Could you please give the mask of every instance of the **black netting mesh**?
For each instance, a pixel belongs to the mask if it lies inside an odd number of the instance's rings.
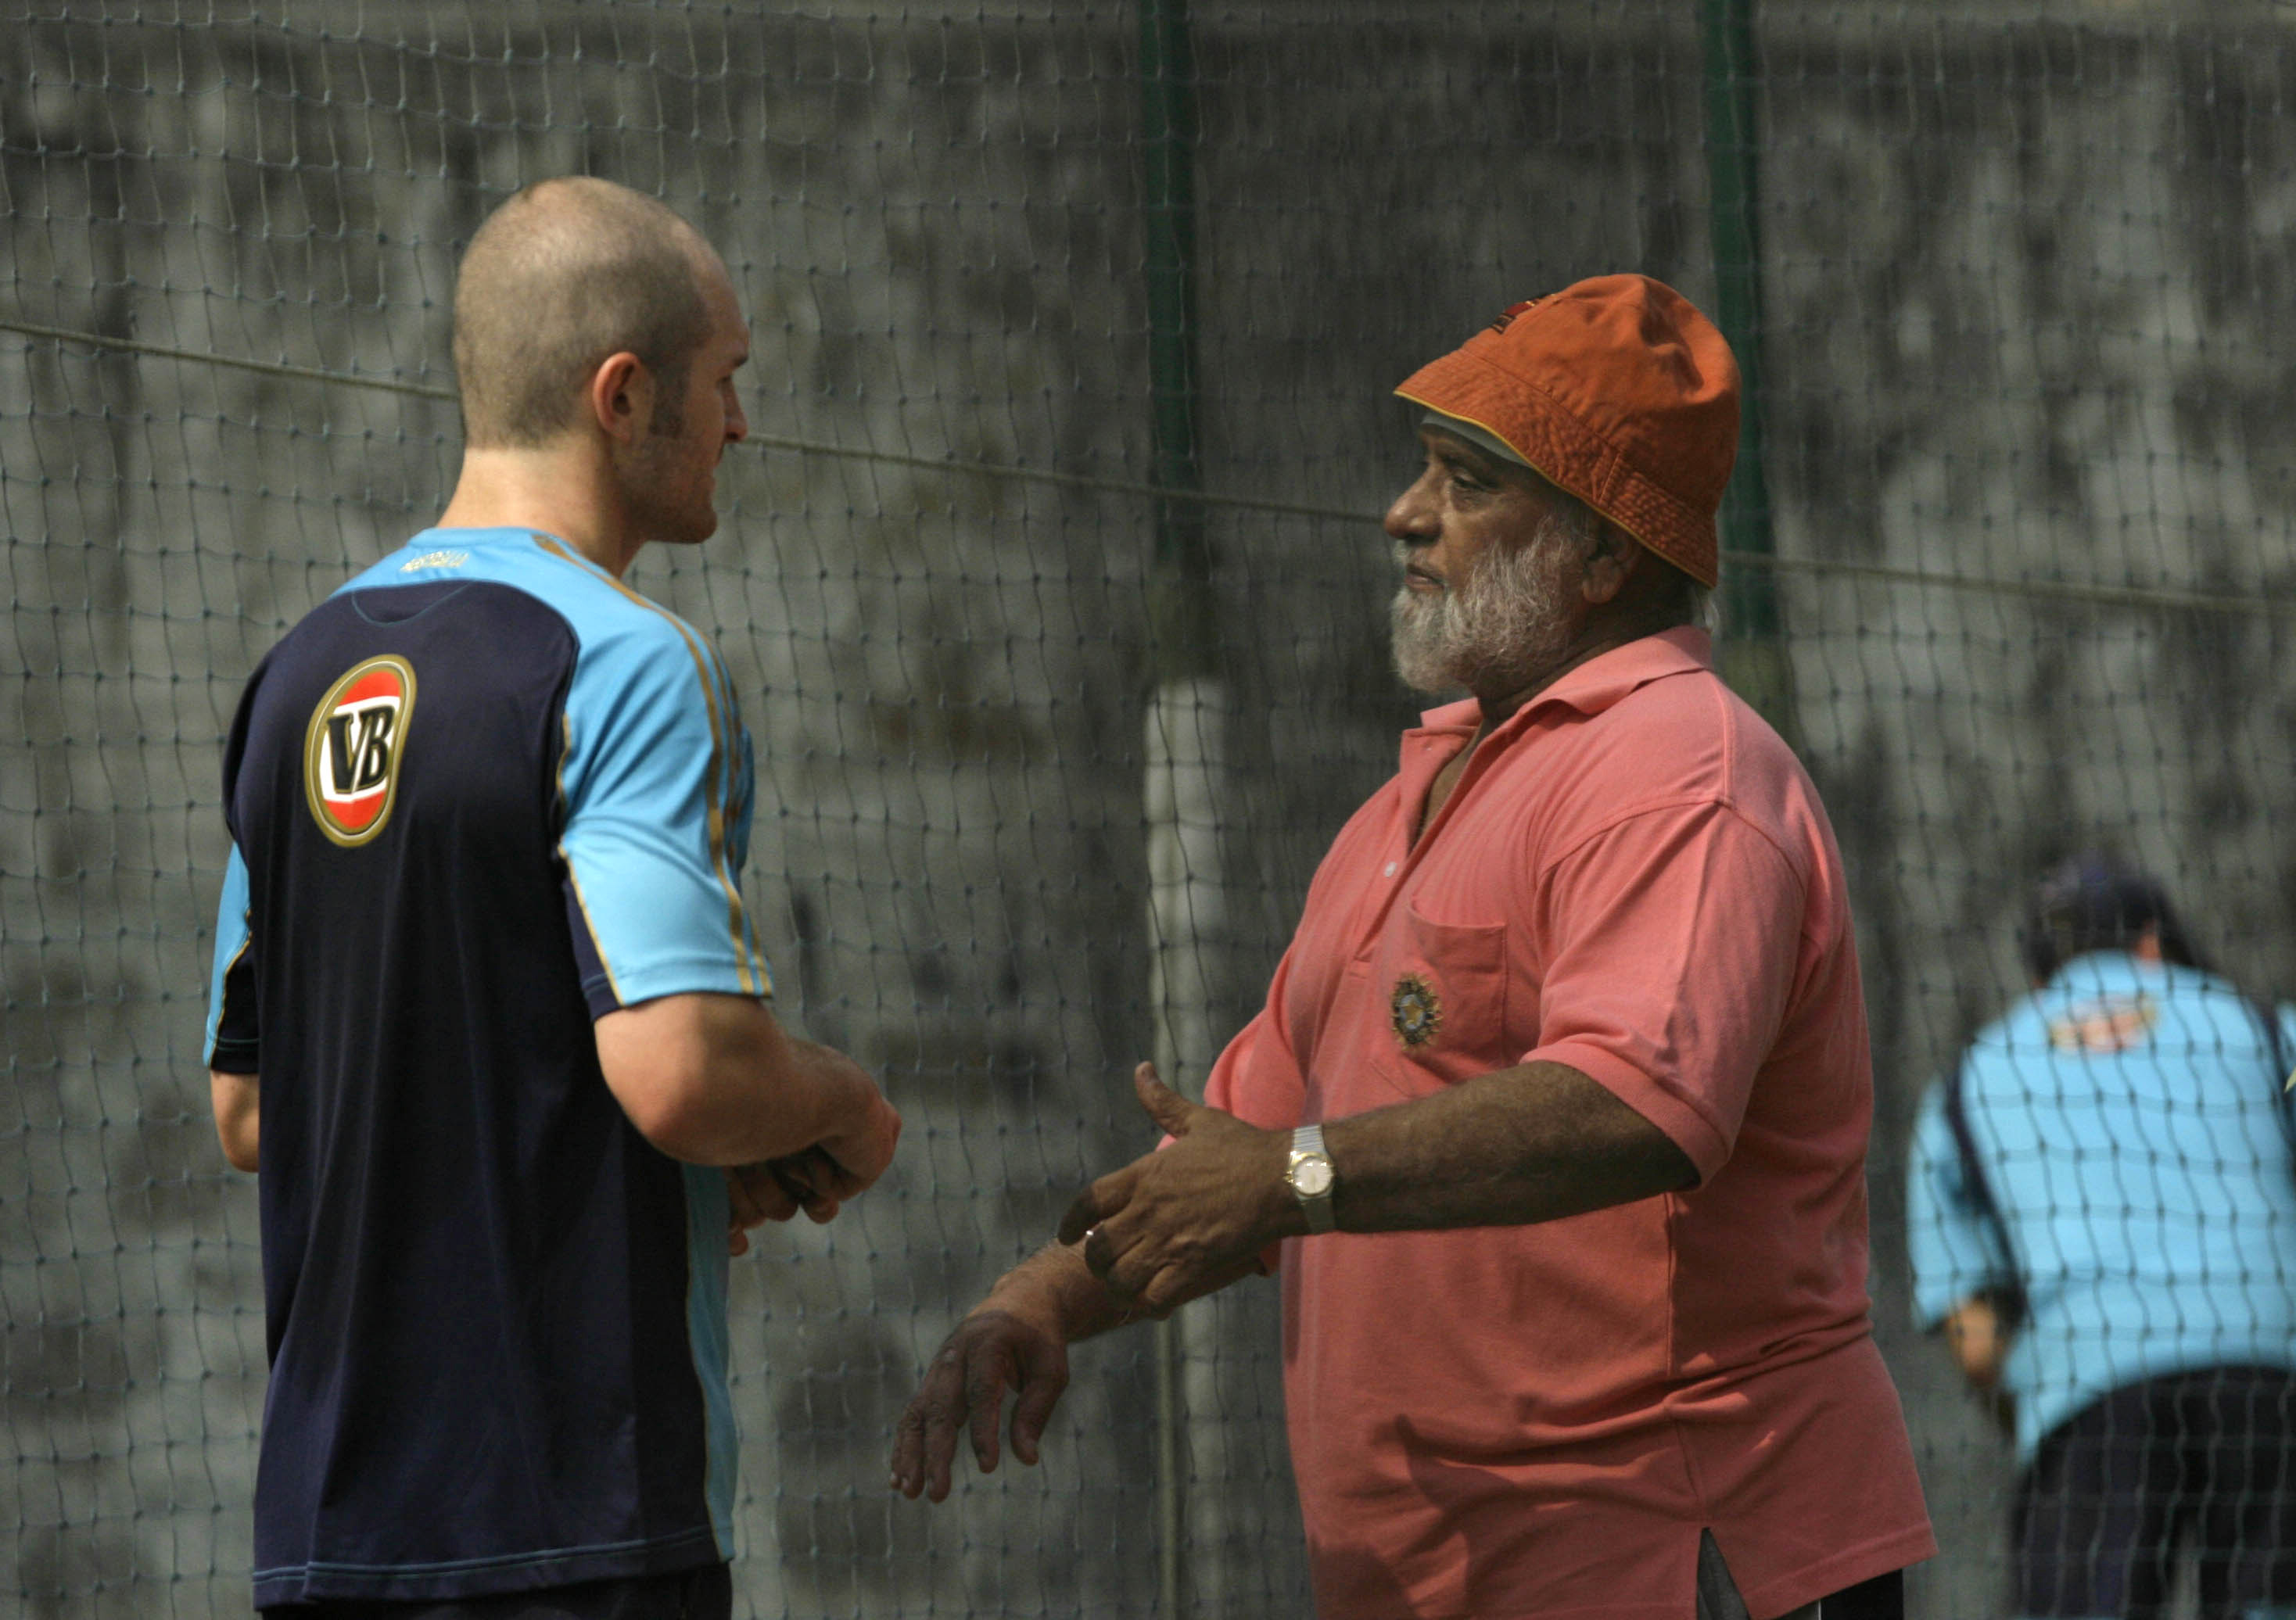
[[[2287,234],[2296,214],[2296,14],[2281,6],[1887,4],[1250,3],[750,9],[639,4],[52,4],[0,27],[0,500],[10,604],[0,628],[0,937],[8,1097],[0,1122],[0,1602],[37,1616],[243,1613],[263,1350],[253,1186],[223,1168],[208,1119],[200,1032],[223,842],[220,738],[251,664],[311,603],[437,514],[459,460],[447,316],[460,244],[521,183],[587,171],[661,194],[723,250],[752,323],[751,446],[728,458],[719,538],[634,579],[719,638],[760,752],[750,883],[790,1020],[881,1072],[910,1130],[889,1182],[832,1227],[775,1234],[735,1272],[735,1387],[744,1428],[738,1608],[755,1615],[1306,1613],[1281,1414],[1273,1289],[1261,1285],[1086,1350],[1041,1470],[1000,1472],[931,1513],[884,1491],[889,1433],[923,1355],[1088,1178],[1147,1144],[1125,1077],[1151,1051],[1191,1081],[1258,1000],[1329,835],[1386,772],[1414,703],[1386,670],[1382,510],[1414,454],[1394,382],[1517,299],[1618,268],[1653,273],[1726,316],[1759,369],[1761,500],[1742,490],[1731,528],[1726,667],[1795,740],[1829,802],[1858,908],[1881,1097],[1874,1162],[1877,1328],[1903,1390],[1947,1554],[1912,1582],[1919,1615],[1998,1613],[2013,1460],[1988,1409],[1912,1321],[1900,1184],[1921,1090],[2022,987],[2013,927],[2029,883],[2058,855],[2107,845],[2163,878],[2212,957],[2257,993],[2296,986],[2296,848],[2276,826],[2296,745],[2296,681],[2279,662],[2296,604]]]

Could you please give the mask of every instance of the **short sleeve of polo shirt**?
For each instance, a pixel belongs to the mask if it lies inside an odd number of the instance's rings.
[[[738,874],[746,847],[753,773],[750,752],[721,664],[697,633],[661,613],[582,650],[566,701],[561,782],[563,823],[561,844],[583,993],[593,1017],[668,994],[702,992],[769,996],[771,982],[740,894]]]
[[[1206,1106],[1233,1114],[1262,1130],[1289,1131],[1303,1122],[1307,1085],[1298,1060],[1283,1034],[1283,1011],[1292,955],[1287,952],[1273,979],[1267,1004],[1226,1044],[1206,1082]],[[1279,1265],[1282,1244],[1271,1242],[1259,1256],[1261,1272],[1273,1275]],[[1168,1134],[1159,1142],[1159,1151],[1172,1141]]]
[[[1670,1137],[1707,1180],[1728,1159],[1757,1074],[1781,1027],[1798,969],[1804,887],[1777,846],[1722,803],[1693,799],[1632,814],[1583,841],[1554,863],[1538,897],[1550,948],[1539,992],[1539,1044],[1520,1060],[1561,1062],[1589,1076]]]
[[[1912,1135],[1906,1183],[1907,1240],[1912,1277],[1912,1305],[1915,1326],[1925,1330],[1939,1323],[1959,1305],[2002,1280],[1985,1223],[1964,1184],[1963,1167],[1945,1112],[1943,1086],[1932,1086],[1922,1101]]]
[[[1288,951],[1274,976],[1266,1006],[1226,1044],[1206,1081],[1206,1105],[1236,1116],[1262,1129],[1290,1129],[1302,1122],[1307,1086],[1300,1065],[1284,1035],[1283,1015],[1292,960]]]

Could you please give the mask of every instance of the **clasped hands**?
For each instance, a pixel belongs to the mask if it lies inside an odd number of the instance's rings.
[[[819,1142],[796,1153],[726,1169],[728,1191],[728,1252],[735,1257],[746,1254],[750,1247],[749,1231],[767,1221],[788,1222],[801,1210],[813,1223],[824,1224],[835,1218],[843,1205],[872,1186],[889,1167],[900,1131],[899,1114],[880,1098],[864,1130],[833,1143]]]
[[[1069,1380],[1066,1347],[1074,1338],[1143,1316],[1159,1317],[1260,1269],[1259,1255],[1271,1241],[1308,1230],[1283,1179],[1290,1141],[1285,1133],[1262,1130],[1223,1111],[1192,1103],[1160,1083],[1152,1064],[1143,1063],[1133,1077],[1140,1105],[1172,1141],[1090,1185],[1070,1206],[1057,1229],[1060,1246],[1017,1266],[964,1319],[938,1352],[900,1423],[890,1483],[906,1497],[946,1498],[959,1431],[967,1433],[978,1467],[986,1474],[998,1465],[1000,1415],[1008,1388],[1015,1397],[1011,1429],[1012,1449],[1023,1463],[1035,1463],[1043,1429]]]
[[[818,1145],[783,1158],[726,1169],[729,1199],[728,1250],[735,1257],[746,1254],[750,1247],[749,1230],[767,1222],[788,1222],[802,1210],[816,1224],[833,1220],[844,1201],[866,1187]]]

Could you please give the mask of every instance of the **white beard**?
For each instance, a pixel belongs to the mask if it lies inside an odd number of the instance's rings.
[[[1549,520],[1527,543],[1511,547],[1492,547],[1479,557],[1464,583],[1434,594],[1400,586],[1390,605],[1394,667],[1406,686],[1428,694],[1507,685],[1560,658],[1569,634],[1563,598],[1549,551],[1570,539],[1570,527]]]

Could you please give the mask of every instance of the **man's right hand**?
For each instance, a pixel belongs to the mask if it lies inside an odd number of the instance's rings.
[[[801,1211],[815,1223],[824,1224],[835,1218],[844,1203],[871,1187],[890,1164],[901,1128],[900,1117],[889,1102],[874,1092],[865,1116],[850,1129],[792,1155],[728,1168],[730,1254],[738,1256],[749,1251],[748,1231],[768,1221],[787,1221]],[[834,1058],[826,1048],[809,1048]]]
[[[841,1205],[874,1184],[891,1163],[902,1127],[900,1115],[870,1082],[865,1106],[859,1117],[843,1129],[823,1138],[805,1158],[808,1167],[816,1172],[808,1178],[814,1192]],[[806,1043],[794,1043],[802,1054],[818,1054],[820,1060],[852,1068],[851,1060],[830,1049]]]
[[[1949,1313],[1945,1323],[1947,1343],[1969,1384],[1981,1391],[1990,1391],[1997,1386],[2010,1346],[2010,1336],[1992,1302],[1980,1297],[1964,1300]]]
[[[994,1471],[999,1460],[999,1426],[1006,1391],[1016,1395],[1010,1432],[1013,1453],[1025,1465],[1038,1461],[1041,1435],[1070,1377],[1058,1307],[1052,1295],[1008,1280],[961,1322],[936,1354],[900,1423],[891,1465],[890,1486],[913,1501],[922,1493],[936,1503],[947,1498],[960,1428],[968,1432],[976,1463],[983,1473]]]

